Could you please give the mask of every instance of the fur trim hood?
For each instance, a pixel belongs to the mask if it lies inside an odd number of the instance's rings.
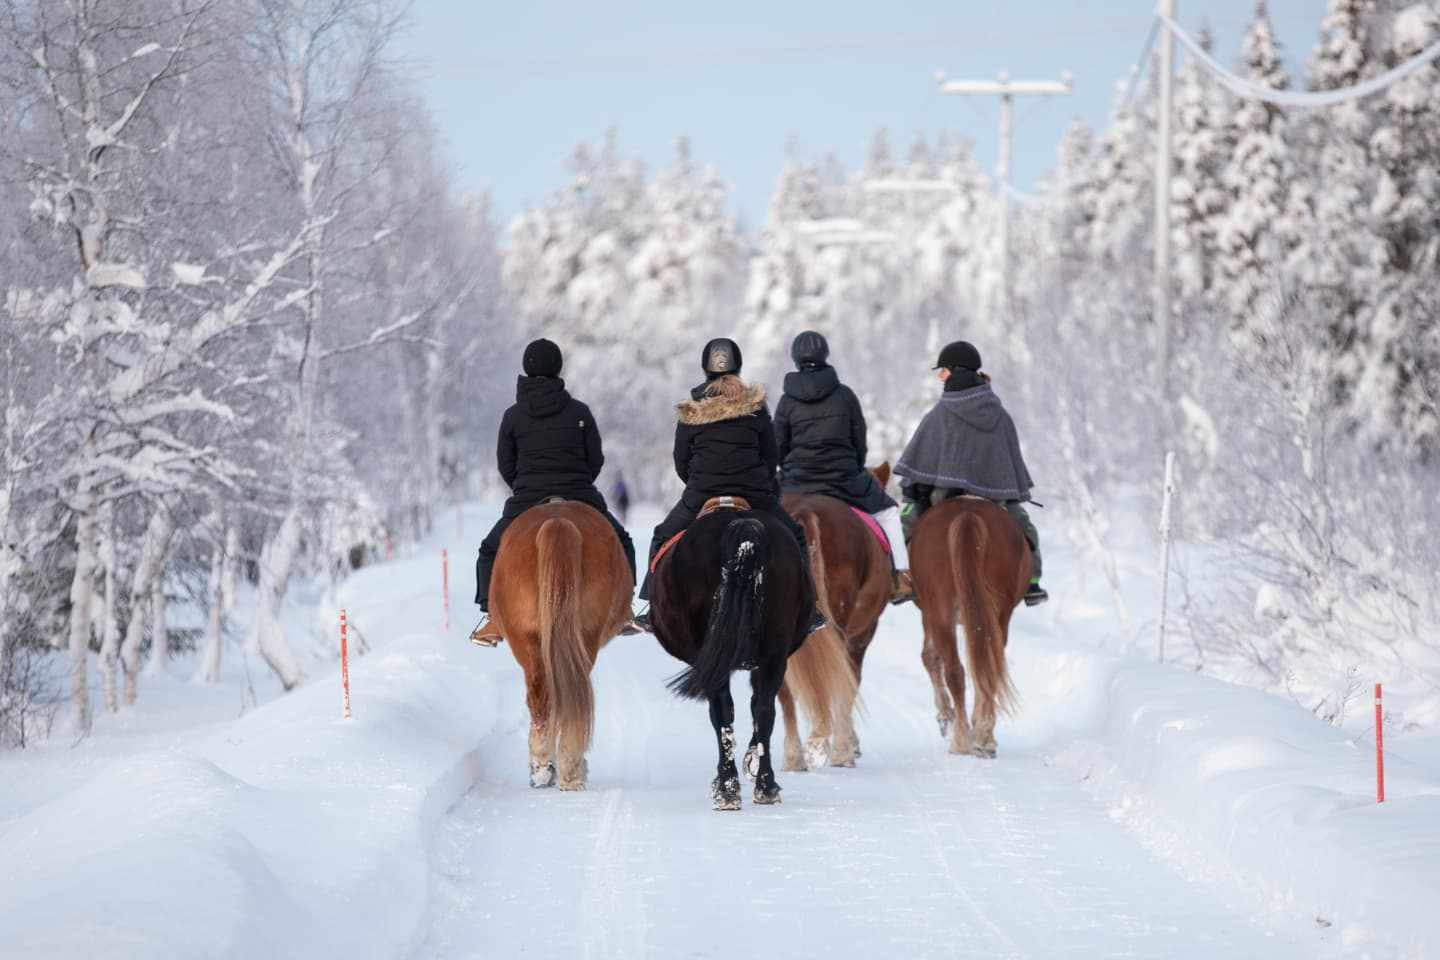
[[[763,385],[746,385],[735,396],[715,395],[703,395],[677,404],[677,418],[681,424],[696,426],[724,421],[755,414],[764,408],[766,393]]]

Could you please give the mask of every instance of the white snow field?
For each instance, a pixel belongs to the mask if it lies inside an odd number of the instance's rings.
[[[992,762],[946,754],[919,659],[919,618],[910,607],[888,612],[866,667],[859,767],[780,775],[784,804],[721,814],[709,810],[714,745],[703,705],[673,701],[662,684],[678,668],[649,637],[619,638],[602,653],[595,675],[599,716],[586,793],[528,788],[521,675],[508,651],[470,647],[469,561],[493,509],[471,509],[464,547],[449,529],[402,559],[359,572],[301,619],[323,631],[343,604],[374,648],[352,664],[354,719],[342,721],[335,665],[312,664],[307,685],[231,721],[238,698],[188,686],[179,660],[130,713],[101,718],[93,736],[75,745],[65,738],[0,758],[0,958],[254,957],[423,958],[755,956],[822,957],[1440,957],[1440,773],[1407,764],[1403,737],[1387,756],[1387,803],[1375,805],[1372,742],[1331,728],[1284,699],[1102,650],[1116,635],[1104,606],[1080,596],[1079,565],[1054,538],[1050,607],[1018,611],[1009,649],[1022,707],[998,729],[1000,756]],[[450,546],[454,605],[450,632],[440,630],[438,555]],[[193,712],[194,727],[174,729],[174,700],[203,698],[227,709]],[[748,691],[737,677],[738,735],[748,729]],[[171,709],[168,729],[146,711],[147,701]]]

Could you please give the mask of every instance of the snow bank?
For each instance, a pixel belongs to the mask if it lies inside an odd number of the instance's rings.
[[[327,676],[243,718],[195,748],[145,754],[111,764],[89,782],[11,822],[0,838],[0,956],[87,957],[395,957],[412,948],[428,899],[428,847],[435,822],[474,780],[476,745],[495,724],[495,697],[467,643],[411,634],[352,664],[355,719],[341,721],[338,682]]]
[[[1387,801],[1375,803],[1373,734],[1354,739],[1284,699],[1170,667],[1082,654],[1068,648],[1019,657],[1019,685],[1028,702],[1025,713],[1065,712],[1054,721],[1063,728],[1090,710],[1093,737],[1061,746],[1057,756],[1111,807],[1112,815],[1142,836],[1151,849],[1198,879],[1229,879],[1258,894],[1275,910],[1312,916],[1321,927],[1335,926],[1346,954],[1416,957],[1440,956],[1440,794],[1440,778],[1392,753],[1386,755]]]

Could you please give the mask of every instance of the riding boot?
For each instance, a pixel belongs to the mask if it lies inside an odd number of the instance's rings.
[[[913,601],[915,597],[912,579],[908,570],[893,569],[892,563],[892,592],[889,601],[890,605],[897,605]]]
[[[472,631],[470,635],[470,641],[478,646],[494,647],[504,640],[493,618],[482,607],[483,619]]]

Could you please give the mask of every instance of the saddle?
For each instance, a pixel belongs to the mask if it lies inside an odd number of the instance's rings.
[[[726,496],[717,496],[707,500],[696,518],[697,520],[717,512],[726,511],[746,511],[752,509],[750,503],[744,497]],[[650,572],[654,572],[662,559],[688,532],[688,528],[678,533],[665,542],[657,551],[649,565]]]

